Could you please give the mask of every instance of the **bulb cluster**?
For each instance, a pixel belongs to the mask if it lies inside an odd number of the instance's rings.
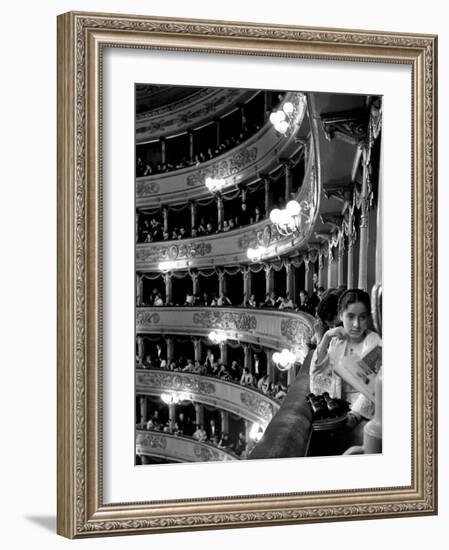
[[[294,111],[294,107],[291,102],[287,102],[283,105],[282,110],[276,111],[272,113],[269,118],[274,127],[276,131],[284,135],[287,133],[290,126],[290,120]]]
[[[217,193],[218,192],[223,188],[225,184],[225,180],[216,178],[207,177],[205,180],[205,184],[208,189],[213,193]]]
[[[284,371],[289,369],[293,366],[296,361],[296,355],[288,349],[284,349],[280,352],[275,352],[273,355],[273,360],[279,370]]]
[[[227,339],[227,335],[225,332],[219,331],[211,331],[208,336],[211,341],[216,344],[219,344],[226,341]]]

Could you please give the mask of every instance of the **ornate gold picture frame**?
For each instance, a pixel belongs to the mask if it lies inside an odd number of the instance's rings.
[[[95,536],[274,525],[309,522],[428,515],[437,513],[437,357],[437,218],[436,163],[437,151],[437,36],[209,21],[71,12],[58,17],[58,534],[72,538]],[[130,50],[168,52],[200,52],[204,55],[238,55],[247,60],[260,57],[386,65],[408,67],[411,72],[411,202],[410,206],[411,264],[404,273],[411,277],[411,311],[401,311],[411,325],[411,448],[410,459],[411,483],[406,485],[299,491],[267,491],[261,482],[260,494],[219,494],[202,498],[154,498],[149,482],[147,499],[112,502],[105,501],[103,379],[105,366],[103,348],[104,279],[103,252],[104,227],[103,134],[103,56],[107,48]]]

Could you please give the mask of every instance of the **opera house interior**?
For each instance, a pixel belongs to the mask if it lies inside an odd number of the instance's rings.
[[[208,88],[139,84],[135,88],[136,329],[135,390],[136,465],[374,453],[382,450],[382,388],[381,319],[382,277],[381,154],[382,97],[374,96],[275,90]]]

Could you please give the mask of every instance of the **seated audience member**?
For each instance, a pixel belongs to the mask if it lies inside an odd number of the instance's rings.
[[[205,234],[210,235],[214,233],[214,228],[212,223],[210,222],[209,221],[206,225]]]
[[[257,388],[261,391],[262,391],[263,385],[266,384],[268,388],[270,381],[268,374],[265,374],[258,380],[257,384]]]
[[[251,294],[250,299],[246,301],[245,306],[246,307],[257,307],[257,304],[256,299],[254,294]]]
[[[215,362],[215,360],[213,352],[209,349],[208,348],[206,354],[205,363],[206,367],[211,368],[212,366]]]
[[[163,240],[166,241],[170,240],[170,234],[166,231],[164,231],[163,234]]]
[[[232,443],[229,437],[228,433],[224,432],[218,444],[218,447],[228,450],[231,450],[232,448]]]
[[[185,418],[184,413],[180,412],[174,426],[174,431],[175,435],[183,435],[185,434],[186,422]]]
[[[218,375],[218,377],[222,379],[222,380],[229,381],[231,380],[231,377],[225,365],[223,364],[221,364],[219,368]]]
[[[198,230],[196,228],[192,228],[191,233],[191,237],[194,238],[198,236]]]
[[[238,381],[241,379],[242,371],[241,367],[240,366],[237,361],[233,360],[230,367],[229,372],[231,379],[234,380]]]
[[[274,291],[271,291],[270,293],[266,295],[266,297],[265,301],[262,306],[263,307],[276,307],[277,305],[277,299],[276,295]]]
[[[289,309],[294,309],[294,305],[291,299],[287,293],[287,296],[285,297],[280,297],[278,300],[279,304],[279,308],[280,310]]]
[[[185,299],[184,306],[193,306],[194,302],[194,298],[193,294],[192,294],[188,292]]]
[[[184,372],[194,372],[194,365],[193,361],[189,359],[187,362],[187,365],[181,370]]]
[[[154,299],[153,306],[160,307],[160,306],[164,306],[164,302],[160,293],[158,292],[155,297]]]
[[[223,225],[222,231],[225,232],[229,231],[229,225],[227,220],[224,220]]]
[[[240,384],[244,386],[253,386],[254,384],[254,378],[253,376],[246,367],[244,369],[243,367],[243,372],[240,380]]]
[[[217,301],[217,305],[220,306],[232,305],[232,303],[228,297],[223,293],[221,293]]]
[[[200,442],[204,442],[207,441],[207,434],[205,430],[204,429],[203,425],[199,425],[195,432],[193,434],[193,438]]]
[[[282,400],[287,394],[287,388],[283,385],[278,385],[277,390],[277,392],[275,389],[274,395],[275,399],[280,400]]]
[[[154,364],[152,358],[150,354],[147,354],[144,359],[142,363],[143,368],[147,369],[154,368]]]
[[[153,414],[150,419],[151,420],[153,424],[153,428],[152,429],[156,430],[160,430],[161,428],[161,423],[158,410],[154,410]]]
[[[178,240],[183,239],[188,237],[188,235],[185,228],[184,227],[180,227],[178,236]]]
[[[308,294],[303,290],[300,290],[299,295],[299,302],[297,305],[296,311],[300,311],[305,313],[312,314],[314,313],[314,311],[309,300]]]
[[[249,225],[250,221],[250,218],[247,205],[244,201],[242,204],[241,202],[240,212],[238,218],[239,224],[240,226],[244,226]]]
[[[371,318],[371,306],[369,294],[359,288],[343,291],[338,302],[338,314],[343,326],[337,326],[326,331],[313,354],[310,370],[310,390],[314,393],[321,393],[328,392],[331,398],[343,399],[351,403],[351,410],[348,416],[347,428],[351,429],[361,422],[371,419],[374,415],[374,403],[366,397],[347,380],[339,376],[335,371],[335,365],[351,367],[370,352],[378,350],[382,345],[381,339],[377,333],[369,329]],[[380,368],[381,358],[378,352],[372,359],[372,367],[376,372]]]
[[[251,216],[250,222],[253,223],[257,223],[263,219],[263,215],[261,210],[260,207],[256,206],[254,212],[253,216]]]
[[[236,229],[236,227],[235,220],[232,218],[230,218],[228,222],[230,232],[231,231],[233,230]]]
[[[237,440],[233,447],[233,449],[236,455],[241,456],[244,452],[246,448],[246,440],[244,432],[240,432]]]

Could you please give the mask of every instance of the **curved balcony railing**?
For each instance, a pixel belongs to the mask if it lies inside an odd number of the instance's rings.
[[[225,114],[238,103],[244,103],[254,96],[254,90],[205,88],[200,90],[195,94],[166,106],[146,112],[141,113],[136,116],[136,141],[138,145],[153,139],[157,136],[159,138],[170,136],[196,127]]]
[[[136,369],[136,394],[143,395],[160,396],[162,392],[173,391],[185,393],[190,401],[197,402],[230,412],[252,422],[267,424],[279,409],[280,403],[256,390],[233,382],[229,382],[216,378],[189,373],[155,370]]]
[[[307,353],[308,349],[307,345],[313,334],[314,317],[306,313],[271,309],[200,307],[167,307],[138,307],[136,314],[136,330],[138,334],[164,333],[169,334],[187,334],[202,336],[207,336],[211,330],[216,329],[226,331],[228,338],[256,344],[266,347],[279,350],[286,348],[293,349]]]
[[[308,217],[303,226],[300,233],[289,236],[282,236],[271,221],[267,219],[256,224],[228,232],[218,233],[208,236],[172,241],[165,241],[160,243],[136,244],[136,269],[140,272],[153,272],[158,271],[160,262],[170,261],[174,270],[248,263],[247,251],[249,247],[263,246],[266,251],[263,256],[263,260],[287,254],[293,250],[298,248],[308,241],[314,229],[320,205],[320,189],[315,168],[315,148],[310,146],[306,170],[302,185],[296,197],[297,202],[306,201],[310,207]]]
[[[220,461],[233,461],[239,459],[235,455],[211,444],[207,443],[199,442],[191,438],[176,436],[162,432],[155,432],[143,430],[136,430],[136,454],[166,459],[175,462],[197,462]]]
[[[289,136],[285,137],[276,132],[272,124],[268,122],[254,135],[243,143],[222,155],[194,167],[190,167],[163,174],[158,174],[137,178],[136,189],[136,208],[146,208],[173,203],[181,203],[190,200],[196,200],[210,196],[210,192],[205,185],[205,178],[219,178],[224,180],[223,190],[235,186],[249,178],[253,178],[258,174],[270,171],[274,163],[283,157],[288,158],[297,148],[297,135],[301,128],[302,121],[307,110],[304,95],[296,93],[288,93],[283,102],[289,101],[297,105],[297,115],[294,122],[293,129]]]

